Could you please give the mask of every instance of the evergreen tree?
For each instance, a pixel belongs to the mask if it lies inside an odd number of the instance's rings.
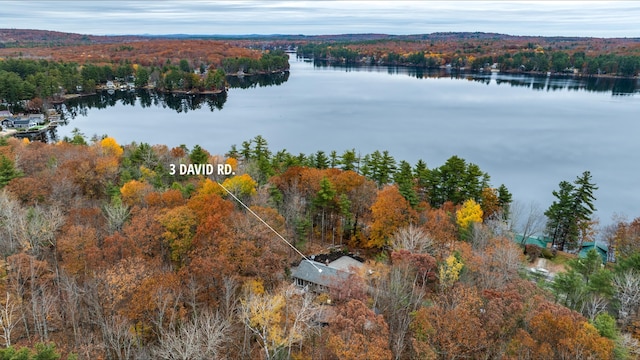
[[[317,151],[315,155],[315,162],[314,167],[318,169],[325,169],[329,167],[329,159],[324,152],[325,151]]]
[[[371,156],[367,153],[362,159],[362,164],[360,168],[359,169],[359,173],[363,176],[370,179],[373,173],[373,166],[371,163]]]
[[[356,154],[355,149],[351,149],[353,150],[346,150],[342,155],[339,162],[342,166],[341,169],[347,171],[352,170],[356,170],[356,164],[358,161],[357,155]]]
[[[559,184],[559,190],[551,193],[557,198],[545,213],[548,219],[547,226],[547,233],[553,240],[552,244],[563,251],[567,244],[571,244],[577,240],[578,232],[573,212],[574,202],[573,194],[575,187],[570,183],[562,180]]]
[[[499,188],[498,189],[498,198],[499,204],[502,209],[503,213],[503,219],[508,219],[509,217],[509,209],[510,205],[512,202],[512,195],[504,184],[501,184]]]
[[[242,148],[240,151],[241,155],[242,154],[244,162],[245,161],[249,161],[247,160],[251,159],[251,142],[249,141],[244,141],[242,144]]]
[[[8,158],[2,154],[0,154],[0,189],[7,185],[11,180],[22,175],[15,167],[12,161]]]
[[[448,200],[456,204],[460,204],[469,199],[480,202],[483,189],[489,187],[489,175],[481,171],[478,165],[472,163],[468,163],[463,159],[457,156],[452,156],[442,166],[425,172],[420,181],[426,184],[426,188],[430,203],[432,207],[439,207]]]
[[[239,157],[239,153],[235,144],[233,144],[230,149],[225,156],[229,158],[233,158],[238,159]]]
[[[589,171],[586,171],[575,180],[574,203],[574,210],[578,221],[587,221],[591,219],[591,216],[595,210],[594,201],[596,200],[593,194],[598,188],[593,184],[591,175]]]
[[[192,164],[204,164],[208,163],[209,154],[198,145],[195,145],[189,156],[190,159]]]
[[[264,184],[274,173],[273,168],[271,161],[271,153],[268,148],[268,144],[266,140],[261,135],[257,135],[252,141],[254,145],[250,155],[256,162],[259,173],[255,174],[255,178],[260,184]],[[244,142],[243,144],[243,152],[244,150]]]
[[[425,200],[428,186],[429,182],[429,170],[425,162],[421,158],[416,164],[414,168],[414,177],[417,183],[417,194],[419,197],[419,201]]]
[[[411,206],[415,208],[419,201],[417,194],[415,190],[415,184],[413,174],[411,167],[409,163],[404,160],[400,162],[399,171],[394,174],[394,180],[398,187],[399,191],[405,199],[409,202]]]
[[[553,238],[553,244],[564,250],[566,248],[573,248],[577,245],[581,225],[590,220],[595,208],[594,204],[595,198],[593,194],[597,187],[591,181],[591,175],[589,171],[586,171],[571,184],[566,181],[561,181],[559,191],[554,191],[553,195],[557,198],[545,213],[548,219],[547,228],[547,233]]]
[[[329,161],[329,167],[332,168],[336,168],[339,162],[337,152],[334,150],[332,150],[330,154]]]
[[[149,72],[146,68],[142,67],[140,67],[137,72],[136,75],[135,82],[135,86],[141,88],[139,87],[144,87],[148,84],[149,80]]]
[[[370,159],[367,165],[371,168],[371,175],[369,176],[380,188],[385,185],[389,184],[396,170],[396,166],[395,159],[390,155],[388,151],[380,152],[376,150],[375,152],[371,154]]]
[[[381,171],[381,184],[383,185],[388,184],[391,180],[394,174],[397,169],[395,159],[390,155],[388,151],[384,150],[382,154]],[[410,171],[410,166],[409,169]]]
[[[331,182],[327,177],[323,177],[320,182],[320,189],[317,194],[313,201],[314,205],[321,210],[321,227],[322,239],[324,242],[325,236],[325,223],[326,215],[327,211],[331,205],[336,195],[336,191],[334,186]]]

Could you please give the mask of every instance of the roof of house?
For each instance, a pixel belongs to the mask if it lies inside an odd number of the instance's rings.
[[[338,281],[347,280],[347,279],[351,273],[348,269],[352,266],[359,266],[354,264],[349,260],[341,258],[327,265],[311,260],[302,260],[298,266],[291,275],[294,278],[299,279],[323,286],[332,287]],[[354,261],[362,265],[359,261],[352,259]],[[333,264],[340,267],[331,266]]]
[[[360,268],[365,264],[349,256],[343,256],[329,263],[328,266],[342,271],[350,272],[351,268]]]
[[[524,243],[525,245],[535,245],[542,248],[546,248],[548,244],[552,242],[552,239],[544,236],[529,236]],[[522,245],[523,241],[523,236],[520,234],[516,234],[514,237],[514,241]]]
[[[35,119],[30,118],[28,119],[14,119],[13,122],[15,124],[28,124],[32,122],[35,122]]]
[[[593,242],[584,242],[581,247],[581,249],[577,255],[581,258],[585,258],[590,250],[595,249],[601,257],[604,263],[605,262],[607,261],[608,247],[607,249],[604,245]]]
[[[37,120],[33,119],[29,118],[30,119],[14,119],[13,122],[15,124],[27,124],[31,122],[35,122]]]

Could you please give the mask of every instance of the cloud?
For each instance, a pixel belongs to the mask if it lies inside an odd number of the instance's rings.
[[[179,33],[204,34],[300,34],[375,33],[408,34],[454,31],[472,31],[495,32],[519,35],[559,35],[563,36],[640,37],[640,28],[636,26],[640,13],[640,4],[633,2],[543,2],[473,1],[466,2],[378,1],[134,1],[34,1],[28,2],[4,1],[0,19],[3,27],[18,28],[32,28],[94,34],[156,34]]]

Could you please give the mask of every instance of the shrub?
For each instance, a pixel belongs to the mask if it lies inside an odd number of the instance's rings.
[[[551,259],[555,258],[556,254],[549,249],[545,248],[544,248],[542,249],[541,250],[541,256],[546,259]]]
[[[535,262],[540,256],[541,254],[542,248],[536,245],[528,244],[530,245],[525,245],[525,250],[524,252],[527,257],[528,261],[531,263]]]

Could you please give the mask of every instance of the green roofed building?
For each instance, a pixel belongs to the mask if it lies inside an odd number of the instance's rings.
[[[603,263],[606,263],[608,258],[608,248],[604,245],[593,242],[584,242],[582,245],[578,255],[579,258],[585,258],[587,254],[590,250],[595,249],[602,259]]]
[[[523,243],[523,236],[520,234],[516,234],[514,237],[514,241],[519,244],[530,245],[535,245],[541,248],[546,248],[552,243],[552,239],[548,237],[544,236],[531,236],[527,237],[525,241]]]

